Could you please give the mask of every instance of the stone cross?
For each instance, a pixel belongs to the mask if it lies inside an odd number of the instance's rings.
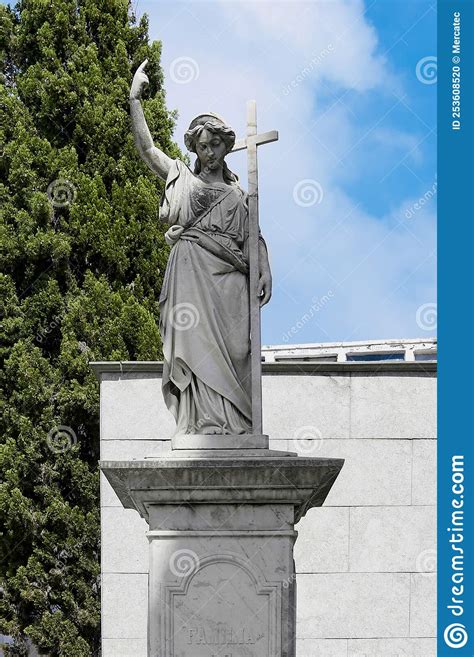
[[[261,349],[260,308],[258,296],[259,268],[259,230],[257,146],[278,140],[278,131],[273,130],[262,134],[257,134],[257,122],[256,101],[251,100],[247,102],[247,136],[236,141],[232,152],[247,149],[248,175],[249,246],[249,272],[250,306],[251,360],[252,419],[252,433],[259,435],[263,433],[262,421]]]

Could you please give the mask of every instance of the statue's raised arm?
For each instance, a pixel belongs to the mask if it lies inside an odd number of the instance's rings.
[[[148,61],[146,58],[135,72],[132,83],[130,93],[130,111],[132,123],[132,129],[136,146],[140,156],[150,169],[165,181],[173,160],[154,145],[149,129],[146,122],[141,102],[141,96],[145,85],[149,84],[149,80],[145,72]]]

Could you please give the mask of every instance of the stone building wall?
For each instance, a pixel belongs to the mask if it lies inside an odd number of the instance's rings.
[[[343,362],[322,364],[287,362],[265,363],[263,382],[264,429],[271,437],[270,447],[310,456],[346,458],[345,465],[323,507],[310,510],[299,524],[295,552],[298,598],[298,657],[435,657],[435,598],[436,442],[436,385],[435,362],[379,362],[375,363]],[[102,545],[103,657],[146,657],[148,544],[145,534],[147,526],[134,510],[124,510],[112,489],[102,478]],[[171,436],[174,424],[161,397],[161,365],[157,363],[113,364],[96,365],[101,372],[101,459],[106,460],[128,460],[161,455],[170,449],[169,440],[156,440],[157,436]]]

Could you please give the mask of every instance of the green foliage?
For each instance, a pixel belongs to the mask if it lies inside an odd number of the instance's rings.
[[[172,157],[181,156],[171,137],[177,114],[166,109],[160,60],[161,43],[149,43],[146,16],[137,24],[127,0],[21,0],[14,9],[0,5],[0,57],[1,61],[0,142],[4,145],[0,162],[1,236],[2,272],[0,286],[3,321],[1,331],[2,436],[0,506],[4,530],[2,537],[3,588],[1,632],[15,639],[6,655],[26,656],[31,641],[48,657],[86,657],[99,654],[99,623],[98,386],[88,364],[90,360],[140,360],[161,358],[161,343],[157,325],[158,299],[168,252],[157,216],[162,183],[140,162],[133,143],[128,108],[128,95],[133,71],[147,56],[150,85],[145,111],[155,143]]]

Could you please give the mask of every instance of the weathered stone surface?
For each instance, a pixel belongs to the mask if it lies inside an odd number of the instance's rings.
[[[296,657],[347,657],[347,639],[342,639],[337,640],[331,639],[297,639],[296,646]]]
[[[193,433],[195,434],[189,434],[173,436],[171,440],[171,445],[173,450],[216,450],[229,449],[233,450],[252,449],[268,449],[269,443],[269,439],[268,435],[241,434],[237,435],[227,435],[223,436],[219,434],[214,435]]]
[[[148,574],[148,542],[146,536],[148,525],[134,510],[124,509],[121,505],[117,507],[106,507],[102,509],[101,514],[102,533],[101,542],[101,565],[103,573],[137,573]]]
[[[305,517],[301,519],[296,528],[298,532],[298,539],[295,545],[295,564],[297,573],[309,573],[342,572],[348,571],[349,567],[348,559],[349,553],[349,507],[323,507],[309,510]]]
[[[340,573],[336,574],[297,575],[297,638],[360,638],[408,636],[409,618],[410,574]]]
[[[412,485],[412,504],[417,505],[432,505],[436,504],[437,496],[437,445],[436,441],[428,440],[417,440],[413,442],[413,462]]]
[[[361,374],[353,374],[351,378],[351,438],[397,439],[436,439],[436,414],[426,412],[426,408],[436,408],[436,379],[431,375],[410,377],[386,373],[380,376],[365,376]]]
[[[324,430],[324,441],[316,434],[311,442],[306,440],[306,430],[294,436],[294,425],[303,425],[291,410],[294,402],[309,428],[324,423],[319,409],[320,400],[325,399],[337,416],[337,397],[332,402],[333,376],[320,375],[317,369],[312,373],[274,364],[263,378],[265,405],[265,429],[270,435],[270,447],[274,450],[288,450],[306,457],[346,457],[346,462],[322,508],[311,509],[296,528],[300,533],[295,545],[296,568],[302,563],[307,577],[310,569],[318,577],[338,575],[340,579],[327,585],[316,580],[308,585],[299,584],[299,606],[318,604],[324,623],[319,626],[313,613],[298,618],[298,633],[308,638],[297,640],[298,657],[346,657],[345,646],[349,643],[348,657],[435,657],[435,640],[425,637],[435,625],[434,587],[435,577],[426,573],[411,583],[412,627],[399,622],[399,615],[408,611],[404,588],[393,611],[389,600],[391,585],[390,575],[365,573],[347,573],[346,547],[350,541],[358,544],[364,534],[364,524],[371,514],[384,530],[376,545],[382,550],[387,536],[392,534],[411,505],[427,506],[434,504],[436,488],[435,473],[435,442],[430,438],[420,439],[416,435],[387,439],[386,422],[392,416],[381,413],[371,418],[372,423],[380,423],[376,438],[366,440],[358,435],[351,440],[340,417],[334,417],[334,430]],[[110,415],[122,440],[102,440],[102,458],[108,460],[144,460],[146,456],[162,457],[170,453],[171,440],[153,441],[157,430],[161,439],[172,434],[173,420],[161,398],[161,366],[156,363],[133,364],[136,375],[151,374],[143,384],[159,391],[156,395],[146,393],[151,403],[158,403],[159,428],[156,424],[150,439],[143,439],[135,433],[135,421],[126,419],[141,393],[141,388],[130,388]],[[103,618],[110,631],[110,613],[116,616],[115,629],[123,638],[106,637],[103,642],[104,657],[143,657],[147,655],[145,638],[133,638],[147,625],[147,604],[136,605],[132,616],[127,603],[122,605],[122,598],[128,595],[129,587],[123,581],[123,573],[110,572],[103,590]],[[128,516],[135,512],[125,510],[105,477],[101,473],[101,507],[116,507],[104,524],[122,528],[127,551],[123,556],[127,568],[142,571],[150,546],[144,536],[137,537],[132,548],[128,531]],[[373,568],[404,566],[412,559],[416,546],[423,543],[417,527],[409,521],[403,527],[403,538],[411,548],[407,553],[397,541],[385,554],[374,554]],[[359,627],[372,632],[371,638],[315,638],[315,630],[328,628],[324,616],[333,613],[338,621],[328,629],[337,631],[337,624],[347,631],[346,618],[354,618],[354,631]],[[240,513],[249,514],[252,506],[247,504],[238,511],[236,507],[224,517],[214,510],[212,518],[201,507],[198,513],[188,506],[189,513],[200,516],[207,530],[215,523],[222,529],[231,528],[226,518],[241,525]],[[288,519],[284,513],[264,520],[252,513],[251,527],[264,530],[273,525],[284,526]],[[419,373],[408,371],[408,364],[399,363],[399,390],[393,389],[394,399],[403,399],[403,389],[408,378],[419,378]],[[273,422],[274,413],[289,412],[295,421],[288,441],[280,429],[280,420]],[[412,405],[412,417],[420,413],[433,416],[436,412],[434,395],[426,394],[422,406]],[[356,594],[338,596],[335,608],[329,607],[323,595],[331,586],[340,591],[356,589]],[[139,577],[133,583],[135,600],[147,600],[148,579]],[[378,638],[386,619],[393,632],[393,614],[398,619],[396,629],[404,638]],[[372,627],[364,628],[363,616],[370,617],[380,595],[383,620],[375,619]],[[129,374],[120,372],[118,364],[110,363],[103,367],[115,367],[115,381],[108,380],[107,385],[121,388]],[[190,521],[186,515],[180,516],[183,524],[175,523],[177,506],[167,512],[176,528],[189,529]],[[350,510],[357,513],[357,524],[343,534],[344,520]],[[357,375],[380,381],[377,363]],[[307,379],[318,380],[318,386],[310,388],[319,394],[304,399]],[[377,406],[379,389],[386,396],[386,390],[370,383],[371,404]],[[120,570],[118,549],[107,563]],[[275,398],[265,392],[269,380],[280,396]],[[357,368],[350,364],[344,377],[351,380]],[[435,543],[428,547],[427,558],[432,563]],[[315,573],[325,569],[331,571],[340,567],[338,573]],[[118,596],[108,596],[108,589],[120,591]],[[357,551],[352,555],[361,561],[363,552]],[[412,426],[417,430],[421,422],[416,418]],[[300,541],[308,540],[306,548],[298,546]],[[121,540],[121,532],[113,530],[117,540]],[[386,517],[381,510],[382,505],[388,506]],[[354,581],[354,576],[363,578],[360,585]],[[407,571],[397,576],[411,578]],[[322,418],[317,424],[309,416]],[[430,386],[435,389],[435,379],[430,379]]]
[[[425,639],[421,639],[399,638],[401,639],[373,639],[361,640],[349,639],[347,657],[435,657],[436,653],[436,638]]]
[[[308,428],[319,433],[324,440],[352,438],[397,439],[434,439],[436,435],[436,417],[433,411],[436,406],[436,380],[434,372],[424,374],[422,370],[412,371],[409,363],[395,363],[399,368],[380,367],[379,363],[369,367],[366,372],[356,371],[360,363],[344,364],[344,372],[339,366],[340,374],[328,372],[318,375],[317,365],[313,373],[298,370],[298,365],[294,365],[294,373],[288,363],[285,372],[278,371],[281,364],[275,363],[265,367],[268,372],[275,370],[275,374],[264,376],[263,394],[265,411],[265,428],[271,439],[280,440],[297,437]],[[98,363],[93,367],[102,379],[104,417],[102,423],[103,440],[114,438],[170,438],[174,429],[174,420],[166,408],[161,393],[162,366],[158,363],[124,363],[122,374],[116,363]],[[292,389],[290,414],[287,406],[289,389]],[[132,408],[125,401],[132,398],[136,401]]]
[[[102,639],[102,652],[101,657],[147,657],[147,639],[139,638],[132,638],[128,639]]]
[[[311,459],[287,456],[283,457],[264,456],[264,449],[261,455],[249,457],[242,455],[200,458],[196,457],[170,458],[142,461],[101,461],[101,469],[113,487],[125,508],[135,508],[147,520],[149,507],[155,504],[251,503],[268,504],[294,503],[296,523],[310,507],[322,505],[343,464],[343,459]]]
[[[400,507],[377,507],[355,508],[350,510],[350,570],[357,572],[414,572],[428,566],[433,567],[434,561],[431,551],[436,543],[436,507],[415,506]]]
[[[329,440],[317,445],[318,451],[310,452],[305,444],[302,448],[297,441],[288,441],[288,448],[301,454],[314,456],[319,453],[330,458],[338,457],[345,459],[345,464],[325,503],[325,506],[358,506],[409,505],[411,501],[411,474],[412,450],[410,441],[392,440],[359,440]]]
[[[436,587],[436,576],[433,574],[417,573],[411,575],[411,595],[410,618],[410,637],[432,637],[436,636],[436,610],[437,606]]]
[[[247,135],[236,144],[236,134],[219,115],[212,112],[201,113],[192,120],[184,136],[186,148],[197,155],[194,170],[178,158],[172,159],[154,144],[141,103],[142,90],[150,82],[144,70],[149,63],[146,58],[135,71],[130,92],[130,113],[133,136],[139,155],[151,170],[165,182],[165,192],[161,200],[159,214],[161,221],[170,225],[164,236],[171,249],[161,290],[159,324],[165,362],[163,374],[163,396],[176,421],[176,434],[223,434],[262,433],[260,308],[271,299],[272,280],[267,248],[258,226],[258,186],[257,147],[278,139],[278,132],[257,134],[256,101],[247,102]],[[228,167],[225,158],[231,151],[247,148],[248,166],[248,193],[241,187],[237,177]]]
[[[132,638],[147,639],[147,615],[142,612],[147,609],[147,594],[148,574],[104,574],[102,576],[102,598],[103,602],[102,629],[102,635],[104,639],[128,639]],[[120,609],[120,615],[116,611]]]
[[[192,524],[195,529],[150,531],[151,554],[150,569],[150,630],[151,654],[185,657],[207,657],[211,654],[245,654],[259,656],[292,654],[293,632],[292,617],[294,577],[292,556],[294,533],[291,528],[264,530],[250,529],[245,522],[232,523],[235,529],[203,530],[199,511],[197,509]],[[266,516],[266,507],[261,507],[256,515]],[[178,510],[173,519],[180,515]]]
[[[350,387],[351,379],[349,375],[316,377],[308,375],[294,376],[264,376],[263,399],[265,414],[265,430],[273,440],[297,439],[306,435],[318,435],[324,440],[350,438]],[[291,399],[291,413],[288,406],[290,388],[292,390]]]
[[[150,655],[167,655],[175,657],[207,657],[211,654],[233,654],[236,650],[255,657],[280,656],[294,657],[295,642],[294,611],[295,578],[293,548],[296,535],[293,522],[313,506],[322,504],[343,463],[337,459],[307,459],[294,456],[277,456],[262,448],[247,456],[245,450],[224,456],[187,456],[126,462],[101,462],[102,471],[114,487],[124,507],[137,509],[149,525],[150,548],[148,620]],[[120,509],[104,509],[104,526]]]
[[[161,377],[157,377],[154,372],[136,372],[132,370],[118,376],[114,373],[102,373],[101,378],[101,441],[125,439],[153,440],[170,437],[174,429],[174,422],[164,403],[161,391]],[[132,398],[134,403],[129,403]]]
[[[123,507],[118,497],[113,488],[108,481],[103,473],[101,471],[100,476],[100,489],[101,509],[107,507],[113,506],[123,508]]]
[[[161,457],[171,452],[171,440],[145,440],[128,438],[130,439],[112,440],[101,440],[100,452],[102,460],[143,460],[149,458],[153,458]],[[100,488],[101,508],[112,506],[123,508],[123,507],[113,488],[107,480],[104,474],[100,472]]]
[[[162,530],[189,531],[193,529],[215,532],[239,528],[251,531],[266,532],[293,529],[294,525],[294,509],[292,504],[280,504],[276,506],[252,504],[222,504],[176,505],[153,505],[149,511],[149,526],[155,530]]]
[[[122,439],[120,440],[106,440],[101,443],[101,460],[142,460],[150,458],[157,458],[171,453],[171,440],[153,440],[131,439]]]

